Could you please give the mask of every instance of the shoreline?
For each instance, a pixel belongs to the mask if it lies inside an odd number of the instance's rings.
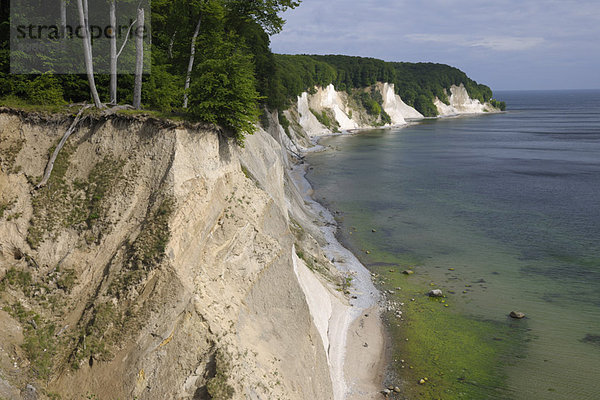
[[[314,198],[314,189],[306,177],[310,164],[303,159],[307,154],[327,151],[329,148],[320,144],[321,139],[339,136],[352,136],[364,131],[380,129],[386,130],[401,129],[430,120],[484,115],[492,113],[470,113],[448,115],[429,118],[407,120],[405,124],[344,130],[340,132],[317,135],[310,138],[312,146],[307,148],[296,146],[301,159],[299,163],[292,166],[289,176],[299,191],[306,205],[315,215],[321,224],[319,228],[328,243],[321,247],[329,259],[333,260],[337,270],[353,277],[349,299],[350,307],[345,310],[345,315],[333,317],[331,322],[334,326],[328,334],[337,333],[337,337],[329,337],[329,347],[330,367],[335,399],[353,400],[366,399],[383,399],[388,398],[383,394],[385,381],[389,378],[388,373],[392,356],[390,330],[383,318],[384,307],[387,297],[375,287],[370,270],[360,262],[356,256],[343,242],[338,236],[338,224],[330,210]]]
[[[307,207],[320,219],[320,230],[327,242],[322,248],[328,258],[333,260],[337,270],[353,277],[348,300],[350,307],[346,307],[344,315],[338,315],[332,323],[336,325],[330,331],[337,331],[337,337],[330,338],[329,355],[334,361],[330,365],[332,369],[332,384],[345,394],[340,398],[349,400],[368,399],[384,399],[381,392],[387,366],[386,333],[381,315],[380,304],[383,295],[375,288],[370,272],[356,257],[353,253],[339,242],[336,235],[338,226],[331,212],[313,198],[314,190],[306,178],[309,163],[293,165],[290,175],[291,179],[299,190]],[[322,146],[320,151],[326,150]]]

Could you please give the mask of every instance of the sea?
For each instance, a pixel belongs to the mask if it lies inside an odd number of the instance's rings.
[[[507,102],[507,112],[425,120],[397,129],[377,129],[321,139],[325,151],[308,155],[308,162],[312,166],[306,177],[315,189],[315,198],[338,215],[339,237],[368,266],[399,264],[401,268],[414,268],[416,282],[442,289],[447,296],[448,316],[466,321],[486,321],[502,329],[512,329],[516,324],[522,334],[495,361],[494,373],[500,375],[495,387],[482,388],[477,398],[536,399],[600,399],[600,90],[575,91],[495,91],[495,98]],[[516,321],[507,316],[512,311],[524,312],[527,318]],[[437,393],[438,398],[467,398],[448,389],[448,397]]]

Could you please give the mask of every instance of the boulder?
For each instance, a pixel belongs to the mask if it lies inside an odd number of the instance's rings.
[[[522,319],[526,317],[527,316],[523,313],[519,311],[513,311],[510,313],[510,317],[516,319]]]
[[[429,290],[428,296],[433,297],[439,297],[437,298],[443,297],[443,292],[439,289],[434,289],[430,291]]]

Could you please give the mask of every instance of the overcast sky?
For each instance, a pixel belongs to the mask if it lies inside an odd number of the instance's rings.
[[[432,62],[448,64],[460,68],[472,78],[497,90],[510,89],[571,89],[600,88],[600,0],[416,0],[303,0],[299,7],[284,14],[287,22],[282,33],[272,37],[273,52],[290,54],[341,54],[373,57],[391,61]]]

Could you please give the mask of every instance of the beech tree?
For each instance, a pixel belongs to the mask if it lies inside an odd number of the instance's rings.
[[[209,32],[201,36],[203,46],[198,48],[198,64],[191,75],[193,79],[189,96],[189,113],[200,120],[218,124],[230,130],[241,145],[245,135],[253,133],[259,113],[258,104],[260,97],[256,89],[256,81],[252,59],[244,44],[242,39],[233,32],[227,32],[225,28],[225,11],[221,3],[215,2],[210,2],[210,7],[205,10],[204,21]]]
[[[102,108],[103,104],[100,100],[96,86],[94,74],[93,59],[91,39],[88,17],[88,0],[77,0],[77,4],[79,16],[80,24],[82,28],[84,59],[88,81],[92,98],[96,107]]]
[[[188,106],[189,90],[191,81],[192,71],[194,67],[197,41],[200,31],[202,23],[202,17],[207,7],[213,9],[219,5],[226,8],[230,12],[235,13],[239,18],[252,19],[258,23],[270,34],[280,33],[285,21],[279,14],[285,11],[289,8],[296,8],[300,3],[300,1],[288,0],[222,0],[218,1],[210,0],[196,0],[187,4],[188,10],[195,10],[198,15],[196,24],[191,39],[190,53],[184,88],[184,96],[183,107],[185,110]]]
[[[136,55],[135,78],[133,101],[133,107],[137,109],[141,108],[142,79],[144,59],[144,29],[145,17],[144,8],[138,8],[136,36]]]
[[[132,21],[128,28],[120,48],[117,52],[117,40],[118,32],[117,19],[116,0],[109,0],[109,16],[110,24],[113,30],[110,40],[110,103],[114,105],[118,103],[117,95],[118,83],[118,60],[128,42],[133,27],[138,22],[137,18]]]
[[[190,54],[186,75],[184,89],[184,94],[183,107],[184,109],[188,108],[188,104],[189,98],[188,93],[191,81],[191,74],[194,66],[196,49],[196,42],[200,31],[202,20],[202,15],[203,11],[199,6],[199,14],[195,29],[191,39],[191,43]],[[205,5],[207,2],[201,2],[200,5]]]
[[[117,33],[116,4],[116,0],[110,0],[109,8],[109,22],[111,27],[112,33],[110,40],[110,103],[116,105],[117,103]]]

